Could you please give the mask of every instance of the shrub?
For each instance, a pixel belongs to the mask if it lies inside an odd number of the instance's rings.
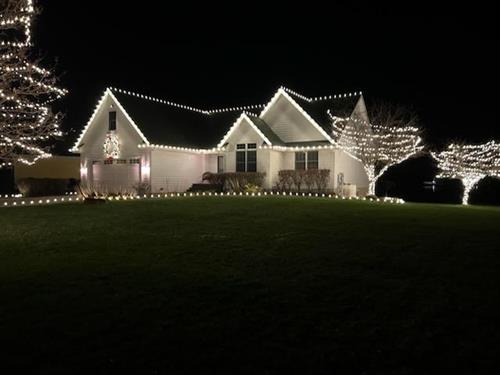
[[[298,192],[302,191],[301,190],[301,185],[303,184],[305,180],[306,170],[295,170],[294,173],[291,174],[291,178]]]
[[[330,177],[330,169],[319,169],[315,170],[311,169],[312,170],[280,170],[278,173],[278,177],[277,188],[280,190],[286,190],[291,191],[293,187],[299,192],[301,191],[301,187],[305,184],[309,192],[312,191],[316,185],[317,191],[326,191]]]
[[[247,193],[258,193],[263,191],[262,187],[254,184],[246,184],[244,187],[244,192]]]
[[[307,187],[308,192],[309,191],[312,191],[312,187],[315,185],[317,177],[317,170],[306,170],[304,174],[304,182]]]
[[[281,190],[291,190],[291,189],[293,185],[293,174],[297,171],[293,170],[280,170],[278,173],[278,188]]]
[[[326,191],[330,177],[330,170],[328,169],[319,169],[318,172],[316,183],[317,187],[318,187],[318,191],[322,192]]]
[[[134,185],[133,187],[137,194],[140,195],[149,194],[151,191],[151,187],[149,183],[145,182],[141,182]]]
[[[61,195],[65,194],[68,189],[69,185],[69,179],[33,178],[22,178],[17,181],[17,185],[18,189],[23,196],[28,197],[46,196],[55,195]]]
[[[217,173],[205,172],[202,177],[202,180],[207,182],[212,185],[219,185],[230,191],[240,192],[244,191],[246,185],[254,185],[262,188],[265,173],[255,172],[239,172]]]
[[[228,190],[236,192],[239,192],[243,191],[245,186],[249,184],[257,186],[262,188],[265,173],[255,172],[235,172],[233,173],[224,173],[223,176],[225,182],[224,187]]]
[[[225,182],[225,175],[224,173],[220,173],[204,172],[202,176],[202,181],[207,181],[209,184],[214,185],[221,185],[223,186]]]

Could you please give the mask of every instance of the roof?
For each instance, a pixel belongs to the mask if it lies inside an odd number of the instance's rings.
[[[350,116],[357,103],[361,96],[361,93],[348,94],[337,97],[307,98],[300,96],[294,95],[294,93],[286,90],[301,107],[301,108],[311,116],[324,131],[328,134],[332,134],[332,125],[330,117],[328,115],[328,111],[335,115],[344,117]]]
[[[274,145],[284,146],[285,144],[276,134],[265,121],[258,117],[249,115],[249,117],[253,123],[267,138],[270,142]]]
[[[193,148],[209,149],[216,146],[243,112],[247,113],[252,122],[273,145],[282,146],[293,146],[282,141],[265,121],[253,113],[260,112],[267,104],[211,110],[192,107],[171,102],[115,88],[108,88],[150,144],[175,146]],[[331,121],[327,113],[328,109],[334,114],[343,116],[350,115],[362,93],[354,93],[313,98],[309,98],[283,87],[279,89],[288,94],[327,134],[331,134]],[[92,119],[92,117],[73,150],[77,150],[79,143]],[[314,145],[315,142],[300,142],[300,146]]]
[[[112,90],[115,96],[127,113],[134,121],[151,144],[173,145],[181,147],[206,148],[213,148],[222,138],[230,125],[236,121],[240,113],[235,111],[207,114],[170,105]]]

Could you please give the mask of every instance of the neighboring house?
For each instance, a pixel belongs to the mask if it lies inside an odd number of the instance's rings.
[[[329,191],[335,190],[339,180],[356,185],[358,195],[367,194],[368,179],[360,163],[336,147],[331,137],[331,124],[326,110],[366,119],[366,107],[361,93],[324,97],[311,99],[281,87],[267,104],[223,109],[204,110],[109,87],[104,93],[88,123],[71,151],[80,154],[80,173],[82,182],[99,190],[114,191],[131,189],[141,183],[149,184],[152,192],[181,192],[201,181],[203,172],[265,172],[264,189],[270,189],[276,186],[279,171],[286,169],[330,169]]]

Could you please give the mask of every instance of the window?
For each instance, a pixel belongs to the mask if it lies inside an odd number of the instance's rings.
[[[217,173],[223,173],[224,171],[224,156],[217,156]]]
[[[249,144],[238,144],[236,148],[236,172],[257,172],[257,156],[256,143],[251,143]]]
[[[307,154],[307,169],[318,169],[319,160],[318,159],[318,151],[308,151]]]
[[[257,151],[255,149],[253,150],[248,150],[247,153],[247,172],[256,172],[257,155]]]
[[[125,159],[116,159],[116,164],[127,164],[127,160]]]
[[[245,172],[246,170],[246,152],[245,150],[241,151],[239,149],[236,153],[236,172]]]
[[[306,153],[304,152],[296,152],[295,155],[295,169],[298,170],[305,170],[306,166]]]
[[[111,131],[115,131],[116,129],[116,113],[115,111],[111,111],[109,112],[108,123],[108,130]]]
[[[140,164],[140,159],[138,158],[132,158],[134,159],[130,159],[129,162],[131,164]]]
[[[295,170],[315,169],[319,169],[319,158],[318,151],[310,151],[306,152],[295,152]]]
[[[104,163],[105,165],[109,165],[113,164],[113,159],[106,159],[105,161],[104,159]]]

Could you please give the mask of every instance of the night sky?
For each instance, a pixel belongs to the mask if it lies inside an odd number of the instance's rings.
[[[414,108],[421,118],[427,143],[438,146],[449,140],[483,141],[492,138],[500,139],[496,109],[499,61],[497,55],[498,43],[497,10],[494,6],[470,8],[464,6],[442,9],[437,6],[427,9],[408,7],[402,10],[379,5],[370,7],[348,5],[323,8],[311,2],[294,5],[290,2],[270,7],[247,2],[237,7],[201,7],[193,2],[174,7],[171,2],[79,1],[41,1],[43,9],[34,30],[37,53],[45,57],[45,67],[54,64],[61,77],[61,85],[71,91],[59,106],[66,113],[64,128],[67,132],[62,149],[70,145],[86,123],[105,86],[113,86],[196,106],[211,107],[265,103],[279,86],[283,85],[309,96],[315,96],[362,90],[368,102],[375,99],[387,100]]]

